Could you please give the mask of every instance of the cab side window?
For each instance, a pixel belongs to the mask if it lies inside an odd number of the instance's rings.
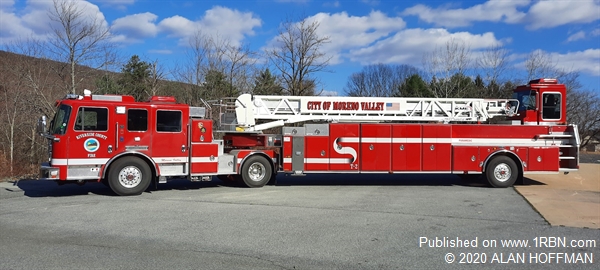
[[[542,115],[543,119],[552,120],[557,120],[561,118],[561,93],[544,93],[542,97],[543,106],[542,109]]]
[[[167,111],[157,110],[156,121],[156,125],[157,131],[162,132],[181,132],[182,128],[182,111]]]
[[[78,131],[108,131],[108,108],[83,107],[79,107],[75,123],[74,129]]]
[[[139,109],[129,109],[127,113],[127,127],[128,131],[147,131],[148,123],[148,114],[147,110]]]

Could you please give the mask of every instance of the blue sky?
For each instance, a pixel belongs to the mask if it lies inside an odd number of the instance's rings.
[[[258,51],[268,46],[276,36],[280,23],[288,19],[297,19],[303,16],[320,22],[319,34],[330,37],[331,42],[324,47],[325,52],[332,57],[328,72],[316,74],[320,79],[324,90],[342,94],[349,75],[360,70],[364,65],[381,63],[390,64],[408,64],[421,68],[424,54],[442,46],[450,39],[461,40],[468,45],[474,57],[481,51],[499,44],[509,52],[511,76],[517,78],[524,77],[523,63],[528,54],[540,50],[549,55],[558,68],[579,71],[584,88],[600,92],[600,0],[554,1],[521,0],[455,1],[331,0],[327,1],[305,0],[154,1],[138,0],[90,0],[80,1],[90,15],[104,20],[114,36],[112,40],[127,59],[135,53],[147,61],[156,61],[168,69],[184,61],[188,38],[199,30],[208,35],[218,35],[234,44],[247,45],[250,49]],[[52,0],[0,0],[0,46],[30,35],[44,40],[51,33],[47,11],[52,5]]]

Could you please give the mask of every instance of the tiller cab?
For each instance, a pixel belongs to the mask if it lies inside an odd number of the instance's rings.
[[[155,96],[144,102],[136,102],[132,96],[110,95],[93,95],[86,89],[83,96],[69,95],[59,101],[56,113],[48,128],[44,116],[38,122],[38,132],[49,140],[50,161],[41,165],[40,179],[56,181],[60,183],[93,181],[106,183],[118,195],[138,195],[154,184],[163,183],[172,178],[187,178],[193,181],[208,181],[214,176],[225,181],[239,181],[250,187],[261,187],[274,180],[278,172],[295,175],[311,173],[428,173],[456,174],[463,177],[484,176],[492,187],[508,187],[521,180],[525,174],[570,172],[578,169],[579,140],[577,127],[566,122],[566,88],[554,79],[538,79],[515,89],[513,99],[460,99],[293,96],[265,96],[242,94],[227,106],[223,102],[218,129],[214,128],[209,105],[198,107],[177,103],[173,97]],[[365,182],[376,175],[365,176]],[[268,135],[266,130],[279,130]]]

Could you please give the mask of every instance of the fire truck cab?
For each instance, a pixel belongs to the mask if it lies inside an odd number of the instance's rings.
[[[249,187],[261,187],[274,180],[278,172],[296,175],[308,173],[448,173],[463,176],[484,176],[493,187],[510,187],[526,174],[570,172],[578,169],[579,140],[577,126],[566,124],[565,87],[554,80],[540,79],[515,89],[514,99],[505,100],[479,99],[386,98],[264,96],[245,94],[237,98],[230,108],[219,115],[219,119],[229,119],[232,128],[226,130],[221,126],[215,129],[209,106],[197,107],[177,103],[173,97],[155,96],[144,102],[136,102],[131,95],[93,95],[86,89],[83,96],[68,95],[58,103],[56,114],[47,129],[45,116],[38,123],[38,132],[49,141],[49,161],[42,164],[39,179],[68,183],[103,182],[119,195],[138,195],[152,184],[164,183],[171,178],[187,178],[193,181],[209,181],[214,176],[222,180],[243,182]],[[282,127],[278,134],[266,134],[262,131],[276,127]],[[492,117],[504,117],[504,121],[494,124],[485,122]],[[215,132],[222,132],[222,140],[214,136]]]
[[[566,89],[563,84],[558,84],[557,79],[539,79],[530,81],[529,85],[524,85],[517,87],[514,91],[513,98],[519,100],[518,114],[510,119],[520,120],[524,125],[566,125],[566,104],[565,100],[566,94]]]
[[[212,140],[212,120],[204,119],[205,108],[176,103],[173,97],[154,96],[147,102],[135,102],[133,96],[103,95],[91,95],[90,91],[86,90],[84,96],[69,95],[60,102],[54,118],[50,123],[49,132],[44,134],[50,141],[50,162],[42,164],[41,179],[64,180],[74,180],[82,183],[87,180],[102,181],[120,195],[138,194],[147,189],[153,178],[163,182],[169,177],[199,177],[204,172],[216,172],[218,149],[223,147],[222,142]],[[41,119],[39,128],[45,131],[45,119]],[[197,128],[190,130],[192,124]]]

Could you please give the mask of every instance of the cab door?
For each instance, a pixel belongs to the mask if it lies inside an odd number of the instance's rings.
[[[188,164],[189,153],[188,142],[188,131],[189,111],[187,106],[174,104],[172,105],[167,105],[153,106],[151,111],[153,115],[153,123],[152,127],[154,131],[153,137],[151,141],[152,156],[159,169],[161,176],[187,176],[189,171]]]
[[[116,132],[117,138],[116,151],[121,152],[138,152],[148,156],[152,156],[151,148],[152,132],[149,124],[152,120],[152,115],[147,107],[148,106],[117,106],[116,113],[116,119],[115,127],[118,131]]]
[[[83,105],[76,108],[75,119],[72,125],[73,132],[67,138],[69,147],[68,156],[66,160],[67,170],[67,175],[66,179],[70,180],[81,179],[98,179],[100,168],[114,155],[113,150],[115,143],[115,128],[109,124],[114,118],[114,107],[110,105],[105,106],[91,105]]]

